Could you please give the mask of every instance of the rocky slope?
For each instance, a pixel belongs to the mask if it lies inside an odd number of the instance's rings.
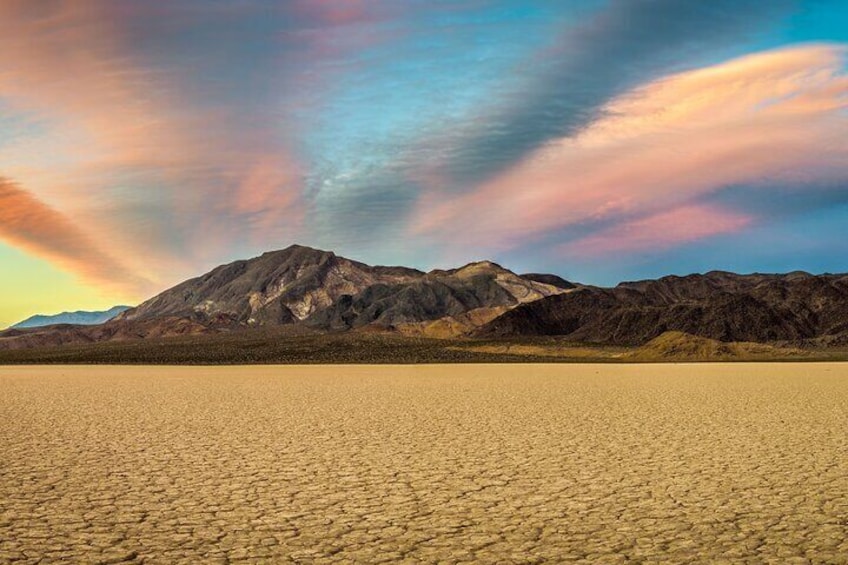
[[[579,342],[627,345],[641,345],[668,331],[677,331],[726,342],[803,342],[814,345],[819,341],[832,340],[848,332],[848,275],[812,275],[805,273],[792,273],[785,275],[738,275],[722,272],[712,272],[704,275],[672,276],[656,280],[623,283],[612,289],[587,287],[517,307],[485,325],[475,333],[480,336],[560,335]]]
[[[391,332],[411,336],[447,338],[462,336],[493,338],[519,338],[523,336],[564,336],[567,342],[622,346],[641,346],[668,332],[678,332],[719,342],[751,342],[835,348],[848,346],[848,275],[814,275],[798,272],[781,275],[739,275],[721,272],[622,283],[612,289],[575,285],[553,275],[534,274],[518,275],[490,261],[475,262],[456,269],[424,272],[409,268],[371,266],[309,247],[294,246],[252,259],[227,264],[172,288],[98,326],[60,325],[0,332],[0,349],[5,349],[241,331],[245,329],[282,326],[304,332]]]
[[[64,345],[76,345],[110,341],[129,341],[143,339],[152,339],[176,336],[207,334],[238,330],[241,326],[233,320],[225,315],[209,317],[201,313],[187,316],[166,316],[126,321],[112,320],[100,325],[82,325],[60,324],[36,328],[10,329],[0,332],[0,349],[29,349],[39,347],[52,347]]]
[[[266,253],[254,259],[238,261],[217,267],[205,275],[186,281],[160,294],[118,317],[125,321],[171,316],[190,316],[200,312],[209,316],[225,314],[239,322],[251,325],[282,324],[304,320],[316,311],[331,305],[342,296],[356,294],[374,284],[396,284],[414,280],[424,275],[420,271],[401,267],[373,267],[337,256],[333,253],[295,245],[283,250]]]
[[[343,296],[333,304],[309,317],[306,323],[313,327],[332,330],[346,330],[370,325],[401,330],[405,332],[442,335],[462,333],[481,322],[492,318],[514,306],[561,293],[562,289],[556,286],[525,279],[492,262],[485,261],[470,264],[458,269],[433,271],[410,280],[392,284],[380,283],[372,285],[356,294]],[[441,320],[438,330],[428,330],[432,321]]]

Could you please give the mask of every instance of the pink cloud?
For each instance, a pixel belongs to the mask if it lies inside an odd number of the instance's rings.
[[[694,204],[676,208],[642,218],[617,224],[610,228],[561,246],[561,251],[566,255],[586,258],[614,254],[645,251],[660,251],[713,236],[734,233],[749,227],[755,219],[751,216],[708,205]]]
[[[333,25],[342,25],[361,21],[368,18],[376,2],[364,0],[296,0],[294,4],[295,12],[319,23]]]
[[[250,225],[250,233],[253,243],[260,244],[271,239],[280,242],[295,236],[302,226],[305,208],[301,198],[302,172],[298,163],[291,158],[290,154],[260,155],[240,176],[241,180],[233,192],[232,208],[241,219]]]
[[[39,127],[6,147],[0,157],[0,170],[26,185],[29,193],[63,217],[85,218],[86,232],[103,243],[104,253],[125,258],[127,268],[166,286],[226,256],[231,245],[241,240],[255,241],[260,248],[279,243],[282,229],[270,229],[274,217],[300,218],[302,205],[299,166],[290,152],[268,141],[272,136],[256,128],[239,128],[239,118],[228,109],[210,106],[185,97],[186,89],[180,78],[140,56],[131,49],[131,20],[127,19],[127,6],[104,0],[58,0],[47,3],[14,0],[0,3],[0,96],[5,106],[32,119]],[[41,250],[40,256],[57,261],[90,281],[83,257],[77,262],[67,259],[72,252],[82,252],[82,246],[71,246],[54,255]],[[229,238],[210,245],[210,235],[221,231]],[[285,223],[285,234],[301,225],[298,221]],[[234,193],[245,199],[243,206],[233,206]],[[44,245],[58,245],[58,239],[45,236]],[[127,217],[148,216],[128,226]],[[132,194],[124,187],[131,182]],[[31,241],[25,249],[36,249]]]
[[[806,182],[848,177],[848,117],[843,110],[848,106],[844,71],[845,47],[830,45],[806,45],[752,55],[715,66],[674,75],[642,86],[607,105],[603,116],[577,135],[548,144],[501,176],[462,195],[444,193],[434,186],[420,200],[410,226],[410,234],[454,241],[458,238],[483,248],[505,249],[527,242],[548,232],[593,221],[656,215],[680,209],[721,188],[742,183],[762,186],[797,178],[802,170]]]
[[[109,3],[95,0],[60,0],[49,4],[11,1],[0,4],[0,66],[5,70],[0,75],[0,95],[14,108],[33,112],[56,127],[72,128],[78,140],[84,142],[85,147],[67,148],[77,162],[165,166],[175,163],[189,145],[185,120],[178,110],[178,105],[160,88],[158,72],[132,57],[124,44],[123,31],[114,19]]]

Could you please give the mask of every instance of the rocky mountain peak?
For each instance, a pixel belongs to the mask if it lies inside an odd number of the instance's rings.
[[[452,274],[462,277],[467,277],[480,275],[495,274],[493,275],[508,273],[515,274],[504,268],[498,264],[487,260],[483,260],[469,263],[459,268],[454,270]]]

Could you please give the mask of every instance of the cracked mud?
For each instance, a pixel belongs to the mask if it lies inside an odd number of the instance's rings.
[[[0,367],[0,562],[159,563],[306,562],[589,563],[659,562],[848,563],[848,366],[836,364],[712,364],[704,365],[543,365],[379,367]]]

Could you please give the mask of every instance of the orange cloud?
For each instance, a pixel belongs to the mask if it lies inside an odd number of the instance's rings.
[[[171,98],[162,88],[157,71],[128,54],[122,30],[114,17],[114,4],[98,0],[58,0],[48,3],[11,0],[0,4],[0,94],[13,108],[37,113],[40,119],[50,119],[55,127],[70,130],[80,147],[64,147],[63,160],[95,167],[106,165],[166,167],[183,157],[188,146],[185,116],[181,116]]]
[[[258,156],[234,173],[232,180],[226,184],[226,196],[222,196],[218,210],[210,210],[203,222],[212,222],[205,231],[202,247],[210,252],[233,243],[245,241],[264,250],[269,245],[278,245],[295,237],[303,225],[305,206],[301,198],[302,174],[299,164],[287,152]],[[221,218],[228,218],[230,222],[222,222]]]
[[[414,235],[433,235],[445,240],[460,238],[483,247],[508,248],[550,231],[595,221],[655,215],[682,208],[720,188],[743,183],[759,185],[790,180],[815,181],[848,176],[848,117],[843,111],[848,104],[844,71],[845,47],[832,45],[808,45],[752,55],[704,69],[686,72],[647,84],[609,103],[602,116],[578,135],[549,144],[504,174],[460,197],[432,190],[420,200],[410,228]]]
[[[136,296],[142,296],[151,290],[150,282],[132,272],[97,246],[88,235],[65,216],[45,204],[17,185],[0,177],[0,238],[14,246],[47,260],[66,270],[76,273],[86,280]]]
[[[616,225],[610,228],[562,246],[561,251],[567,255],[586,258],[618,253],[662,250],[712,236],[737,232],[751,225],[754,220],[751,216],[712,206],[694,204],[676,208],[646,217]]]
[[[48,3],[12,0],[0,3],[0,97],[6,106],[31,118],[39,126],[3,148],[0,165],[5,174],[25,184],[30,194],[53,209],[86,221],[86,231],[103,243],[109,255],[125,257],[128,269],[142,273],[165,286],[227,256],[230,245],[241,239],[256,240],[261,247],[278,242],[269,228],[273,215],[283,202],[290,217],[297,217],[301,188],[292,156],[268,144],[262,131],[238,129],[239,119],[231,110],[187,99],[182,77],[139,56],[130,45],[131,24],[124,5],[106,0],[53,0]],[[225,226],[228,239],[209,246],[210,235]],[[89,280],[84,261],[64,261],[63,268],[84,269],[79,273]],[[233,193],[245,195],[247,208],[233,207]],[[67,257],[77,246],[56,254],[42,253],[43,257]],[[131,227],[125,223],[128,217],[138,219]],[[262,162],[262,172],[255,172],[257,160]],[[281,156],[276,161],[267,155],[272,152]],[[57,241],[45,240],[44,247]]]

